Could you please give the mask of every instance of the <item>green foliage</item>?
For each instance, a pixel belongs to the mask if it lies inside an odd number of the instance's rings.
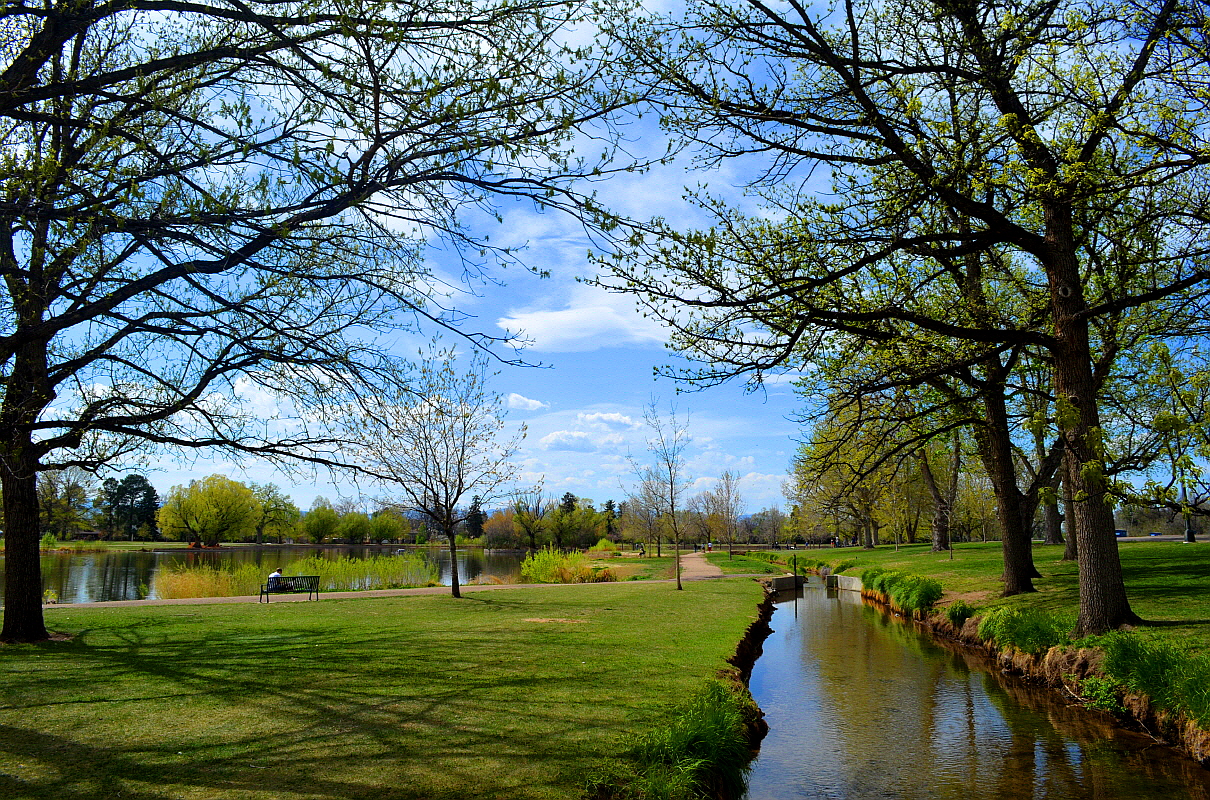
[[[549,546],[538,551],[527,554],[520,567],[521,581],[528,583],[574,583],[611,582],[617,579],[615,574],[609,569],[592,567],[587,556],[583,553],[578,551],[563,553]]]
[[[233,541],[253,536],[263,513],[261,503],[247,485],[216,474],[200,480],[191,481],[189,486],[173,486],[164,504],[158,511],[159,526],[165,535],[184,541],[196,541],[212,546],[222,541]]]
[[[945,611],[945,615],[948,621],[956,628],[961,628],[969,618],[975,615],[975,608],[963,600],[955,600],[946,607]]]
[[[1204,728],[1210,726],[1210,656],[1202,652],[1194,652],[1173,642],[1144,637],[1136,633],[1112,632],[1095,640],[1105,653],[1102,668],[1108,676],[1121,684],[1128,691],[1146,695],[1156,707],[1188,715]]]
[[[845,559],[836,563],[832,568],[833,574],[840,574],[856,566],[856,561],[852,559]]]
[[[39,545],[40,549],[45,550],[52,550],[58,548],[58,541],[56,537],[53,533],[46,533],[41,537]]]
[[[863,587],[868,590],[885,595],[893,607],[905,613],[924,613],[944,595],[941,583],[936,579],[875,567],[864,570],[861,575]]]
[[[1070,642],[1070,633],[1076,624],[1073,615],[1051,613],[1033,608],[1006,605],[991,609],[980,620],[978,634],[983,640],[993,641],[1001,647],[1011,647],[1037,656],[1052,647]]]
[[[754,708],[752,701],[738,690],[716,680],[708,682],[677,709],[670,723],[654,729],[641,738],[628,754],[635,764],[633,774],[621,767],[590,777],[587,788],[590,796],[641,798],[645,800],[686,800],[716,797],[741,797],[745,791],[751,758],[747,727]]]
[[[603,552],[619,552],[619,546],[615,543],[606,538],[602,537],[597,542],[591,549],[592,551]]]
[[[1121,702],[1118,685],[1114,681],[1094,676],[1090,676],[1079,682],[1078,689],[1080,697],[1086,706],[1105,711],[1116,715],[1125,714],[1125,709]]]

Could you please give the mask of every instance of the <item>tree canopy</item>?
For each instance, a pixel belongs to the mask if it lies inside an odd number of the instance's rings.
[[[709,231],[679,231],[657,220],[611,263],[615,289],[638,292],[648,310],[676,328],[675,345],[701,364],[681,376],[702,383],[775,370],[813,370],[844,365],[838,354],[875,346],[894,381],[924,385],[933,375],[1003,369],[1021,347],[1043,353],[1050,366],[1051,430],[1067,453],[1082,582],[1078,632],[1096,633],[1136,620],[1126,597],[1114,538],[1100,416],[1100,388],[1123,341],[1186,335],[1200,329],[1205,316],[1210,188],[1204,2],[1059,0],[1006,4],[986,0],[861,2],[816,6],[701,0],[689,4],[686,20],[647,19],[631,23],[625,31],[644,67],[635,74],[666,108],[664,123],[711,164],[746,154],[766,155],[765,169],[750,186],[764,206],[750,215],[699,192],[697,199],[717,220]]]
[[[526,196],[547,207],[579,207],[567,180],[599,168],[566,157],[572,136],[609,138],[609,129],[586,127],[627,99],[599,81],[601,64],[617,55],[561,45],[589,12],[582,3],[543,0],[247,2],[52,2],[7,4],[0,13],[6,41],[0,60],[0,185],[0,457],[7,548],[3,640],[45,639],[37,555],[37,472],[75,465],[93,470],[147,448],[223,446],[237,453],[346,465],[338,437],[324,423],[332,409],[401,379],[397,360],[380,334],[428,324],[454,329],[464,320],[447,301],[444,281],[423,263],[423,244],[434,237],[473,245],[461,221],[466,208],[490,209],[493,197]],[[509,252],[487,248],[483,259],[467,258],[468,278]]]

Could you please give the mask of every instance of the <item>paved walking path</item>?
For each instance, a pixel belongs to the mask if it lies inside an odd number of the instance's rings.
[[[114,601],[74,604],[53,604],[44,606],[45,610],[76,608],[137,607],[146,606],[222,604],[257,602],[260,598],[256,595],[242,596]],[[341,599],[449,594],[450,586],[393,589],[322,593],[322,599]],[[699,580],[725,577],[723,571],[706,560],[704,553],[682,553],[682,580]],[[464,584],[459,587],[462,593],[519,588],[543,588],[571,585],[587,586],[603,584]],[[272,595],[271,603],[288,602],[306,602],[308,597],[305,593]],[[668,580],[650,582],[673,582]]]

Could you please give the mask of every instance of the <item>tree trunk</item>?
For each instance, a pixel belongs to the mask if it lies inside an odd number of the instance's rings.
[[[1050,257],[1046,269],[1051,291],[1054,325],[1055,396],[1058,426],[1072,460],[1066,474],[1071,484],[1075,536],[1077,540],[1080,590],[1080,605],[1076,636],[1099,634],[1140,620],[1131,610],[1125,589],[1115,535],[1112,510],[1108,502],[1104,457],[1094,433],[1100,431],[1096,384],[1092,370],[1092,354],[1081,279],[1075,254],[1073,224],[1069,207],[1056,201],[1045,206],[1046,236]]]
[[[22,464],[20,448],[11,448],[9,457],[1,461],[8,468],[0,468],[0,486],[3,492],[5,555],[4,621],[0,642],[35,642],[50,638],[44,623],[42,607],[43,588],[40,570],[38,501],[36,489],[37,475],[33,464]],[[14,468],[13,461],[20,465]]]
[[[1003,584],[1003,596],[1009,596],[1036,591],[1031,579],[1040,576],[1033,563],[1031,530],[1022,524],[1025,505],[1019,488],[1009,433],[1009,422],[1003,393],[995,388],[1003,386],[1003,381],[995,378],[997,364],[991,368],[992,375],[984,392],[985,424],[976,429],[976,438],[987,473],[993,485],[998,504],[997,517],[1001,526],[1004,563]]]
[[[1071,482],[1067,477],[1067,471],[1071,468],[1072,460],[1065,455],[1063,468],[1062,491],[1064,506],[1064,520],[1066,528],[1065,550],[1062,561],[1078,561],[1078,543],[1074,531],[1074,500],[1071,489]]]
[[[455,598],[461,598],[458,570],[458,566],[456,542],[456,533],[452,530],[447,531],[447,537],[451,559],[451,595]]]
[[[932,552],[943,552],[948,550],[950,545],[950,519],[951,507],[948,499],[940,490],[935,480],[927,455],[923,451],[919,451],[918,456],[920,461],[921,471],[926,486],[934,502],[934,511],[932,525]]]

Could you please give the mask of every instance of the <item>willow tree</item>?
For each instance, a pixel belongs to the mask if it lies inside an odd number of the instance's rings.
[[[446,291],[450,277],[431,274],[422,257],[424,241],[439,237],[466,244],[465,211],[489,207],[496,196],[529,196],[545,206],[577,207],[566,180],[598,167],[567,160],[572,137],[609,133],[584,127],[621,102],[598,78],[605,54],[561,47],[588,16],[576,0],[436,0],[209,1],[51,0],[6,4],[0,14],[4,45],[0,58],[0,275],[0,465],[6,550],[3,640],[44,639],[38,553],[36,476],[43,469],[77,466],[93,471],[144,448],[219,446],[253,456],[343,465],[339,438],[322,423],[356,396],[390,386],[399,372],[381,334],[427,323],[450,328],[459,322]],[[494,261],[473,241],[467,270],[473,273]]]
[[[1096,633],[1133,621],[1118,559],[1101,441],[1098,384],[1115,345],[1100,321],[1119,314],[1170,323],[1179,335],[1181,320],[1204,313],[1210,193],[1204,1],[1037,0],[1012,5],[984,0],[864,0],[827,6],[767,5],[759,0],[691,1],[687,20],[638,21],[628,29],[650,85],[662,89],[666,125],[713,162],[756,152],[772,159],[751,188],[767,205],[751,218],[705,196],[701,202],[719,221],[710,231],[685,233],[657,224],[614,264],[613,286],[638,291],[650,310],[680,332],[676,345],[707,365],[688,378],[710,382],[744,372],[808,367],[843,333],[871,342],[929,335],[969,365],[1012,347],[1034,347],[1053,364],[1054,427],[1071,459],[1080,573],[1079,633]],[[1024,298],[1024,317],[998,311]]]

